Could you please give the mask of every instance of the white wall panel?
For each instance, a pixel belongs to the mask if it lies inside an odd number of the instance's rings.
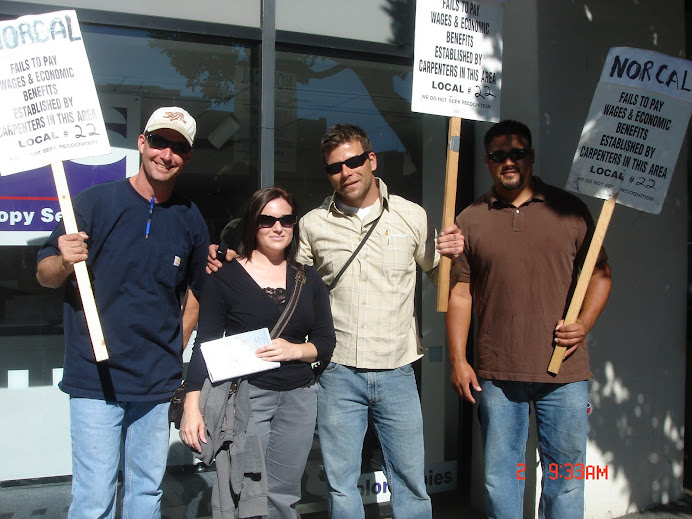
[[[67,7],[99,10],[140,15],[163,17],[202,22],[210,22],[256,28],[260,28],[260,18],[261,4],[260,0],[207,0],[199,2],[194,2],[179,0],[151,0],[144,2],[140,0],[121,0],[114,2],[107,0],[27,0],[26,3],[46,5],[55,5],[57,10]]]
[[[276,7],[276,22],[277,30],[281,30],[366,41],[381,43],[395,43],[395,24],[401,21],[409,20],[412,13],[394,10],[393,15],[387,12],[394,2],[387,0],[316,1],[312,0],[278,0]]]

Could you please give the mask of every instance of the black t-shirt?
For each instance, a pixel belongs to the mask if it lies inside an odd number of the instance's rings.
[[[204,342],[229,335],[265,328],[271,330],[283,311],[284,305],[279,305],[254,280],[240,264],[234,260],[209,276],[201,295],[197,338],[187,373],[186,386],[189,391],[201,389],[208,372],[199,345]],[[296,343],[312,342],[318,350],[318,360],[327,359],[335,347],[335,335],[327,288],[313,268],[306,267],[306,284],[302,291],[294,313],[280,336],[284,339]],[[289,390],[309,384],[314,377],[309,363],[298,361],[282,362],[280,368],[249,376],[249,383],[264,389]],[[295,270],[288,267],[286,281],[286,297],[290,299],[295,281]]]

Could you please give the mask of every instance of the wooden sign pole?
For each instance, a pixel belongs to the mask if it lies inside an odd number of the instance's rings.
[[[97,362],[106,361],[109,357],[104,338],[85,261],[74,264],[74,269],[81,297],[88,328],[91,338],[95,356]],[[55,183],[66,234],[79,233],[62,162],[53,162],[51,166]]]
[[[582,306],[588,286],[592,276],[605,236],[616,203],[617,193],[604,202],[592,239],[591,243],[576,285],[575,290],[566,315],[564,319],[564,324],[572,324],[576,321]],[[547,370],[551,375],[558,375],[567,348],[563,346],[555,345],[553,354]]]
[[[451,117],[449,121],[448,140],[444,197],[442,222],[441,229],[443,229],[454,223],[456,198],[461,128],[461,118],[457,117]],[[451,263],[451,258],[441,256],[438,268],[438,283],[437,312],[447,312],[448,306]]]

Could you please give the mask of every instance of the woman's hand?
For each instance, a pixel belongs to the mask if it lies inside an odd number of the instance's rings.
[[[192,391],[187,393],[184,406],[184,411],[180,427],[180,437],[184,444],[197,452],[201,452],[202,448],[200,443],[206,443],[205,426],[202,415],[199,408],[200,391]]]
[[[292,343],[280,338],[272,340],[271,344],[266,346],[261,347],[256,350],[256,356],[266,361],[287,361],[298,360],[306,362],[314,362],[317,357],[317,348],[311,343]]]

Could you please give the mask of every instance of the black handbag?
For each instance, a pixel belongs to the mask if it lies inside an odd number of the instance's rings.
[[[185,386],[185,381],[184,380],[180,386],[174,392],[171,398],[168,413],[168,418],[169,422],[173,423],[176,428],[179,429],[183,413],[186,393]]]
[[[300,294],[306,282],[306,278],[303,265],[299,265],[296,271],[294,288],[290,298],[277,322],[269,334],[272,339],[277,338],[283,331],[295,311]],[[171,399],[168,414],[169,422],[173,424],[179,430],[184,410],[184,405],[186,393],[185,384],[184,380],[180,386],[175,390]]]

